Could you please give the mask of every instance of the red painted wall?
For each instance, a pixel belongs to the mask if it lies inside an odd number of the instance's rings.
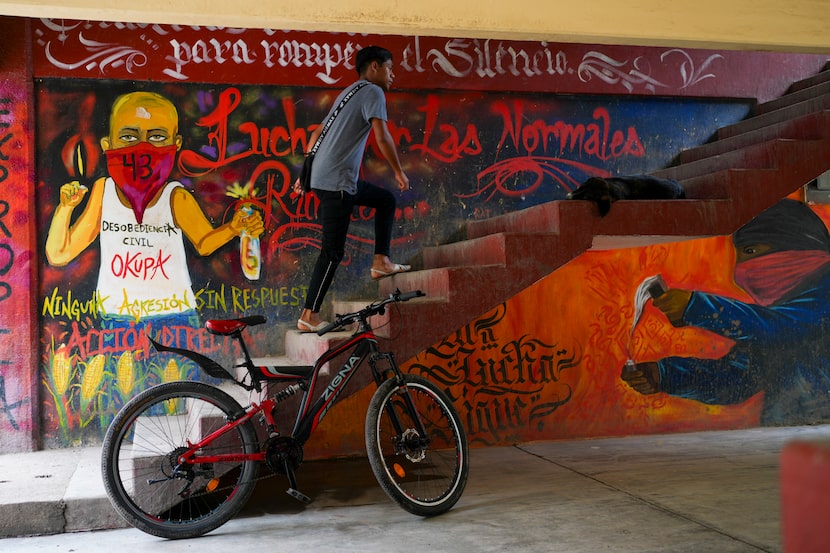
[[[0,48],[0,452],[35,450],[39,433],[38,357],[34,283],[37,273],[37,258],[35,242],[36,229],[32,215],[34,198],[32,153],[31,90],[32,84],[28,61],[28,32],[23,20],[0,17],[0,34],[3,38]]]

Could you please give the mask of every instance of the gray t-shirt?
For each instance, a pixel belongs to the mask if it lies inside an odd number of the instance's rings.
[[[369,83],[354,94],[335,118],[316,153],[312,167],[311,186],[319,190],[342,191],[354,195],[366,143],[372,127],[371,118],[387,120],[386,102],[384,92],[379,86]],[[325,124],[332,112],[348,92],[362,81],[358,81],[340,93],[328,114],[321,124]]]

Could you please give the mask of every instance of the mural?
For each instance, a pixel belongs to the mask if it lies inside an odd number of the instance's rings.
[[[230,362],[236,352],[202,328],[204,319],[262,313],[270,322],[252,332],[253,355],[281,353],[284,330],[297,321],[319,239],[314,196],[298,198],[290,191],[310,135],[339,91],[354,78],[353,55],[363,44],[384,43],[395,54],[397,89],[388,94],[391,130],[413,188],[398,198],[394,248],[403,263],[417,258],[422,248],[450,240],[463,223],[562,198],[589,176],[647,173],[671,163],[680,151],[707,141],[716,129],[743,118],[754,101],[778,96],[797,78],[821,68],[822,56],[429,37],[361,35],[60,20],[4,18],[9,28],[0,97],[0,451],[63,446],[98,443],[114,413],[129,398],[152,384],[179,378],[204,378],[186,361],[153,353],[147,335]],[[735,336],[714,334],[697,320],[675,327],[651,301],[634,328],[635,292],[641,281],[660,272],[671,288],[753,302],[734,282],[732,240],[726,238],[586,254],[420,355],[407,367],[442,382],[454,397],[476,444],[494,444],[526,439],[607,435],[749,425],[775,418],[769,381],[711,402],[708,388],[668,387],[675,380],[660,373],[659,391],[636,390],[620,376],[626,358],[667,368],[679,359],[720,359],[737,349]],[[374,298],[375,288],[367,277],[373,233],[369,213],[356,211],[345,260],[330,297],[341,299]],[[384,186],[393,180],[370,140],[364,177]],[[348,439],[338,427],[327,439],[337,450]],[[147,128],[148,115],[167,124]]]
[[[165,378],[169,362],[149,351],[145,333],[161,333],[164,340],[230,359],[225,343],[214,343],[199,325],[206,318],[261,313],[276,323],[259,343],[274,344],[282,326],[295,321],[319,240],[314,196],[298,199],[291,189],[310,135],[337,91],[258,87],[224,87],[174,84],[136,87],[133,83],[89,81],[70,83],[44,79],[38,83],[38,117],[45,131],[38,134],[40,157],[38,202],[46,261],[40,278],[44,383],[54,417],[48,435],[58,443],[99,439],[113,413],[130,395]],[[414,256],[423,246],[445,242],[466,219],[487,217],[562,197],[589,176],[622,172],[645,172],[667,163],[676,150],[699,142],[723,121],[742,118],[747,106],[697,100],[648,104],[638,99],[521,97],[508,100],[482,93],[422,94],[395,91],[389,95],[390,113],[401,115],[389,125],[414,188],[399,199],[395,248],[404,258]],[[372,241],[370,214],[357,211],[343,268],[355,278],[338,278],[332,290],[341,297],[370,297],[368,274]],[[371,140],[365,168],[368,179],[392,181]],[[641,116],[644,110],[666,110],[662,120],[674,120],[674,131]],[[240,236],[257,239],[260,259],[254,264]],[[147,117],[156,110],[167,124],[146,127]],[[175,372],[193,377],[193,368],[185,365]],[[146,145],[149,140],[168,145],[164,149]]]
[[[603,252],[587,252],[485,316],[420,354],[406,368],[442,382],[449,389],[475,443],[486,445],[532,440],[542,432],[548,439],[747,427],[763,424],[801,424],[828,419],[828,371],[826,331],[830,316],[826,311],[829,209],[785,198],[731,236]],[[637,291],[640,284],[660,273],[670,289],[656,300],[647,300],[638,318]],[[627,358],[636,360],[637,373],[626,374],[623,368]]]

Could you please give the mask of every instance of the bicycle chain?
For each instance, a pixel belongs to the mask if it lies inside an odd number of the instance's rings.
[[[235,483],[235,484],[213,489],[212,491],[204,491],[183,496],[179,495],[184,499],[198,498],[199,497],[234,488],[241,484],[240,482]],[[254,483],[271,478],[273,478],[280,475],[269,468],[268,469],[269,474],[251,479],[247,481]],[[173,481],[177,480],[186,481],[186,478],[169,477],[169,481]],[[267,467],[266,463],[258,463],[259,466],[265,465]]]

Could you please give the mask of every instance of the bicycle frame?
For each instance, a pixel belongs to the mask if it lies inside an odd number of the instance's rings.
[[[224,462],[265,461],[265,450],[242,454],[201,454],[200,450],[229,431],[261,414],[272,437],[279,436],[279,427],[273,413],[277,404],[281,401],[280,394],[293,387],[294,391],[285,394],[282,399],[301,389],[303,393],[290,437],[302,446],[336,402],[342,392],[363,364],[368,361],[375,384],[379,386],[387,377],[401,378],[402,376],[391,352],[379,352],[377,345],[377,338],[370,326],[361,324],[357,332],[345,341],[332,347],[319,358],[312,367],[268,367],[255,365],[242,336],[242,332],[246,326],[262,322],[259,317],[234,320],[242,323],[229,327],[229,332],[216,332],[235,338],[240,345],[245,361],[237,367],[245,367],[253,380],[251,384],[245,384],[235,379],[216,362],[194,351],[163,345],[150,338],[157,350],[180,354],[197,362],[209,375],[219,378],[232,380],[246,389],[260,391],[262,382],[291,382],[286,388],[258,403],[254,402],[241,413],[222,427],[195,443],[187,442],[188,448],[178,456],[178,462],[192,465]],[[313,403],[320,372],[323,366],[339,356],[350,351],[349,357]],[[376,363],[380,360],[386,360],[390,368],[381,373]],[[294,487],[293,476],[289,472],[292,488]],[[221,321],[226,324],[235,321]]]

